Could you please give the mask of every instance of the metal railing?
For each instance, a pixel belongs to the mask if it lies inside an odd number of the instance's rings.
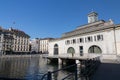
[[[97,58],[90,59],[83,61],[81,61],[81,64],[80,69],[81,67],[80,76],[81,80],[85,79],[86,80],[91,80],[92,76],[93,75],[100,64],[100,62],[99,57],[95,57]]]
[[[73,65],[68,66],[61,69],[59,69],[55,71],[49,71],[45,74],[44,74],[40,80],[53,80],[55,79],[51,76],[54,74],[62,70],[68,69],[69,68],[73,68],[74,66],[74,72],[69,74],[62,79],[60,80],[64,80],[72,76],[74,76],[74,80],[78,80],[77,77],[78,79],[77,74],[77,64],[73,64]]]
[[[81,64],[79,64],[81,66],[78,66],[78,64],[75,64],[65,67],[61,69],[59,69],[55,71],[49,71],[45,74],[44,74],[40,80],[57,80],[53,78],[52,75],[62,70],[68,69],[69,68],[74,67],[74,72],[69,74],[60,80],[64,80],[68,78],[72,75],[74,78],[73,80],[79,80],[77,79],[84,80],[90,80],[92,75],[93,75],[96,70],[98,67],[100,63],[100,61],[99,57],[95,57],[97,58],[89,59],[81,61]],[[78,67],[80,67],[80,70],[78,70]]]

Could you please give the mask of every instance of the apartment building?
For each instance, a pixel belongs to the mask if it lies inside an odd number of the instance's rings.
[[[29,40],[30,36],[24,32],[23,31],[11,28],[7,29],[3,29],[1,26],[0,31],[1,29],[0,36],[0,53],[3,54],[9,54],[12,53],[10,54],[15,53],[17,54],[18,53],[28,53],[29,51]]]

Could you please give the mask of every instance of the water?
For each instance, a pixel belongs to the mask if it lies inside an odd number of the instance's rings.
[[[43,74],[47,73],[48,71],[52,71],[62,68],[61,65],[55,64],[47,64],[47,59],[41,57],[43,56],[39,55],[31,55],[33,56],[27,55],[24,55],[20,56],[0,56],[0,77],[7,78],[23,79],[30,80],[37,80],[37,79],[39,80]],[[69,73],[72,73],[67,70],[62,70],[64,71],[60,71],[54,74],[53,76],[54,80],[60,80],[64,77]],[[70,79],[66,79],[68,80],[72,80],[72,78]]]

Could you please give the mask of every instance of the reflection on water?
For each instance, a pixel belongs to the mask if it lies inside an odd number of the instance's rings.
[[[30,58],[29,57],[23,58],[25,57],[0,57],[0,75],[1,77],[16,78],[24,78],[24,76],[25,76],[30,64]]]
[[[40,76],[41,75],[42,75],[48,72],[49,71],[53,71],[61,68],[61,66],[56,64],[57,65],[53,64],[47,64],[47,59],[41,57],[41,55],[31,55],[33,56],[28,55],[26,56],[0,56],[0,77],[11,78],[24,79],[28,79],[37,80]],[[59,80],[63,78],[64,76],[68,74],[68,71],[59,71],[59,72],[54,74],[53,77],[54,75],[54,80]]]

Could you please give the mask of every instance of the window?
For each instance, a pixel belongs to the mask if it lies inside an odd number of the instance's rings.
[[[67,51],[67,53],[75,53],[75,51],[73,47],[69,47]]]
[[[84,42],[84,40],[85,39],[81,38],[79,39],[80,43]]]
[[[92,42],[92,36],[88,36],[90,37],[87,37],[87,41],[90,42]]]
[[[90,41],[90,37],[86,38],[89,40],[87,41]]]
[[[103,41],[103,35],[96,35],[95,37],[94,35],[94,40],[97,41]]]
[[[79,46],[80,54],[80,56],[83,56],[83,46]]]
[[[54,55],[58,55],[58,45],[56,43],[54,46]]]
[[[98,41],[102,41],[103,39],[103,35],[97,35],[97,39]]]
[[[88,51],[88,53],[102,53],[102,52],[101,48],[95,45],[94,45],[90,47]]]
[[[66,44],[70,44],[70,40],[68,40],[67,39]]]
[[[73,44],[77,43],[76,42],[76,39],[73,39]]]
[[[97,35],[97,40],[99,41],[101,39],[100,35]]]

